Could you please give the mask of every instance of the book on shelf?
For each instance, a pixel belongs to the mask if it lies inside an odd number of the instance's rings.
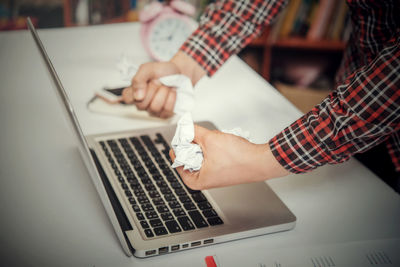
[[[288,2],[289,3],[272,27],[270,40],[275,41],[281,39],[287,39],[293,37],[301,38],[312,41],[317,40],[325,40],[340,41],[344,38],[346,30],[349,26],[348,13],[348,8],[345,0],[336,1],[338,0],[296,0]]]
[[[311,26],[307,34],[307,39],[314,40],[316,40],[323,39],[330,20],[333,14],[333,12],[336,1],[330,0],[320,0],[319,6],[316,12],[316,17],[314,22]]]
[[[332,40],[340,40],[342,36],[342,33],[347,21],[346,22],[346,17],[348,13],[348,9],[347,4],[343,1],[341,1],[337,8],[336,16],[332,22],[331,27],[328,32],[328,36],[327,37]]]
[[[308,15],[309,16],[312,5],[311,4],[312,0],[304,0],[299,2],[301,2],[301,3],[295,19],[291,33],[291,35],[296,36],[304,36],[307,32],[309,28],[310,25],[308,20],[307,19]]]
[[[290,1],[287,7],[287,12],[285,16],[279,33],[279,37],[281,38],[285,38],[289,36],[293,27],[294,22],[302,1],[298,0],[299,1]]]

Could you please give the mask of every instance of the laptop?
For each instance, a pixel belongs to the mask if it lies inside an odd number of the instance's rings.
[[[71,104],[60,80],[34,27],[28,17],[28,26],[49,72],[66,118],[72,129],[78,144],[80,153],[96,188],[124,251],[128,255],[143,258],[191,249],[234,240],[289,230],[295,226],[296,218],[293,214],[265,182],[261,182],[200,191],[190,189],[181,180],[175,169],[171,168],[171,163],[168,152],[177,125],[170,125],[154,128],[84,136]],[[217,129],[211,122],[198,122],[198,124],[210,129]]]

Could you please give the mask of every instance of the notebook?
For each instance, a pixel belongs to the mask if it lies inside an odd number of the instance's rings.
[[[235,240],[292,229],[295,225],[296,218],[293,214],[266,183],[262,182],[201,191],[191,190],[181,180],[177,172],[172,168],[168,153],[176,125],[170,125],[154,128],[85,136],[82,131],[72,105],[36,31],[29,18],[28,25],[40,53],[52,79],[54,89],[59,99],[64,113],[78,144],[80,153],[114,228],[125,254],[142,258],[165,254]],[[198,124],[211,129],[217,129],[211,122],[198,122]]]

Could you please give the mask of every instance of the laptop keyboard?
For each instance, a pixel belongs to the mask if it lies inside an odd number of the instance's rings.
[[[171,163],[169,156],[170,147],[161,134],[157,133],[154,142],[147,134],[139,137],[123,138],[104,141],[99,142],[108,160],[131,207],[145,234],[149,238],[171,234],[224,224],[222,220],[202,192],[188,188],[181,180],[177,172],[170,167]],[[160,144],[163,149],[159,150],[155,144]]]

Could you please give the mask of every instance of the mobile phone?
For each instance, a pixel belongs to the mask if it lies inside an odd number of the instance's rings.
[[[120,104],[125,104],[122,100],[122,91],[123,91],[125,87],[120,87],[116,88],[104,88],[100,90],[97,90],[95,93],[96,96],[102,99],[108,103],[113,104],[122,103]]]

